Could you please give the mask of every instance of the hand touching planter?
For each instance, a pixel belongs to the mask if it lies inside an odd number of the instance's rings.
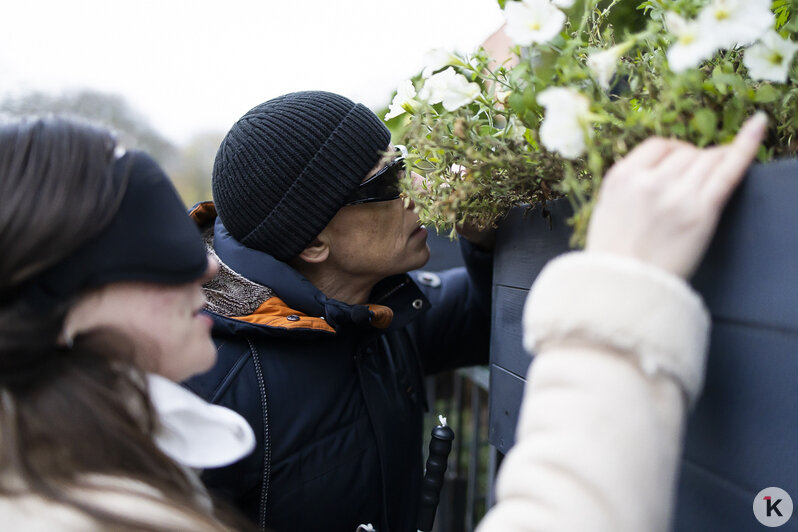
[[[497,502],[480,525],[479,532],[534,530],[671,530],[677,480],[688,405],[695,405],[703,386],[710,316],[699,295],[687,283],[673,276],[687,277],[695,269],[713,233],[722,209],[758,150],[766,125],[766,117],[758,114],[748,120],[730,145],[702,149],[682,141],[657,137],[645,141],[610,169],[600,190],[588,232],[586,251],[567,253],[549,262],[533,283],[523,313],[524,347],[536,357],[529,369],[513,447],[504,460],[496,484]],[[629,504],[629,489],[634,490],[634,504]],[[714,493],[701,493],[711,500]]]
[[[681,141],[654,137],[642,143],[626,157],[614,165],[606,174],[588,230],[587,251],[613,253],[635,258],[685,278],[692,274],[703,256],[723,208],[753,159],[764,136],[767,120],[764,114],[758,113],[748,120],[732,142],[728,145],[702,149]]]

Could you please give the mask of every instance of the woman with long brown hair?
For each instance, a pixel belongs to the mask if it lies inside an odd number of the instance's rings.
[[[192,468],[221,466],[250,453],[254,440],[250,427],[235,413],[203,402],[174,383],[211,366],[216,353],[209,335],[210,320],[199,312],[204,303],[200,284],[216,273],[217,265],[208,259],[198,233],[166,176],[153,160],[141,152],[121,153],[109,131],[65,118],[37,118],[0,124],[0,417],[0,515],[8,529],[107,530],[223,530],[244,525],[218,515]]]

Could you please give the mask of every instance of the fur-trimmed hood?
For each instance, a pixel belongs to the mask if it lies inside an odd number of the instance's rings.
[[[215,221],[217,217],[216,208],[212,202],[208,201],[197,204],[189,213],[199,228],[208,254],[218,262],[219,266],[218,272],[214,278],[204,283],[203,290],[206,300],[206,310],[224,317],[232,318],[251,315],[256,312],[259,307],[275,296],[274,290],[267,286],[262,285],[248,279],[237,273],[231,268],[219,257],[214,248]]]
[[[373,293],[375,303],[366,305],[350,305],[327,297],[308,280],[288,265],[265,253],[247,248],[235,240],[217,217],[213,202],[202,202],[189,212],[199,227],[209,253],[219,262],[219,273],[203,287],[207,301],[206,310],[219,316],[249,323],[284,329],[307,329],[334,333],[342,327],[356,326],[383,329],[401,326],[413,319],[416,313],[406,313],[397,320],[393,307],[410,297],[421,301],[424,308],[429,306],[428,301],[408,275],[393,276],[378,284]]]

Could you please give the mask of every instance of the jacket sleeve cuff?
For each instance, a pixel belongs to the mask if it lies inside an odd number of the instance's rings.
[[[548,263],[533,284],[524,309],[524,347],[532,353],[551,340],[579,340],[598,343],[632,357],[646,375],[664,374],[676,380],[682,387],[691,406],[697,400],[703,385],[710,318],[701,298],[685,281],[662,270],[631,258],[616,255],[587,252],[572,252],[557,258]]]

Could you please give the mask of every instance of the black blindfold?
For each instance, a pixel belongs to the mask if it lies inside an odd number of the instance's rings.
[[[22,286],[16,296],[27,299],[35,308],[43,310],[68,300],[90,289],[116,282],[135,281],[173,285],[188,283],[201,278],[207,269],[207,255],[198,230],[187,214],[178,194],[165,174],[153,159],[142,152],[132,151],[115,161],[113,178],[121,183],[127,175],[126,190],[118,210],[108,225],[98,234],[65,259]]]

